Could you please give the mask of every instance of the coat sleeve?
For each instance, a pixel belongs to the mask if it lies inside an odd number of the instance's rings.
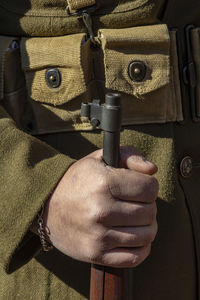
[[[0,154],[0,247],[0,262],[1,266],[7,273],[11,273],[20,267],[32,258],[40,248],[39,238],[28,230],[42,205],[48,198],[63,175],[69,166],[73,163],[73,159],[60,153],[48,145],[16,128],[14,121],[9,116],[1,105],[0,108],[0,135],[1,139]]]

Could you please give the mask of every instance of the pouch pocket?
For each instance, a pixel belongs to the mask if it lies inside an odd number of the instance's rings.
[[[162,123],[172,121],[178,121],[183,120],[181,104],[180,90],[177,68],[177,63],[176,42],[175,33],[172,33],[171,39],[166,25],[152,25],[150,26],[143,26],[125,29],[120,29],[114,30],[106,29],[100,30],[99,35],[101,40],[104,53],[105,75],[105,84],[107,89],[121,92],[123,96],[123,124],[135,124]],[[143,74],[139,78],[136,73],[134,80],[134,75],[130,77],[130,66],[137,67],[135,71]]]
[[[88,81],[90,80],[87,66],[89,57],[89,43],[85,42],[85,34],[76,34],[61,37],[35,38],[23,38],[21,41],[21,50],[22,68],[25,74],[26,82],[28,93],[28,100],[31,104],[34,115],[36,127],[32,133],[35,134],[40,134],[53,132],[68,131],[88,128],[88,124],[80,120],[80,110],[81,102],[89,98],[87,87]],[[56,84],[53,83],[55,79]]]
[[[61,37],[45,38],[30,38],[32,39],[23,38],[21,42],[22,68],[25,72],[28,91],[31,98],[37,101],[54,105],[60,105],[78,96],[86,91],[86,86],[81,61],[81,47],[84,36],[83,34],[76,34],[78,35],[73,35]],[[59,69],[62,75],[57,88],[50,88],[47,83],[46,78],[46,71],[50,68],[54,68]]]
[[[5,95],[5,102],[16,122],[19,119],[17,115],[20,108],[20,116],[24,115],[23,120],[25,131],[28,125],[29,134],[43,134],[56,132],[93,129],[91,125],[84,119],[80,117],[81,102],[90,101],[97,98],[103,99],[106,92],[114,91],[122,94],[123,106],[123,116],[122,121],[124,125],[156,123],[162,123],[174,121],[179,121],[183,119],[177,57],[176,40],[176,31],[169,32],[165,25],[153,25],[122,29],[103,29],[98,32],[102,47],[97,50],[91,50],[90,42],[85,40],[85,34],[77,34],[59,37],[22,38],[20,42],[20,49],[22,65],[19,67],[19,59],[16,59],[18,68],[26,78],[21,87],[26,86],[27,92],[20,90],[17,103],[15,94]],[[144,76],[138,80],[130,76],[130,63],[139,62],[144,66]],[[47,75],[50,68],[59,74],[55,85],[49,85]],[[9,101],[13,104],[18,103],[18,108],[14,105],[8,105]],[[13,52],[14,56],[19,56],[19,48],[17,53]],[[13,74],[9,66],[8,75]],[[3,86],[0,91],[3,95]]]

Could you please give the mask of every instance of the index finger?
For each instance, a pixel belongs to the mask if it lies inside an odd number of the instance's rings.
[[[108,176],[108,187],[111,194],[114,198],[129,201],[148,203],[152,203],[156,200],[158,192],[158,183],[156,179],[152,176],[141,173],[133,170],[125,169],[115,169],[111,167],[107,166],[105,167],[110,171],[110,176]]]

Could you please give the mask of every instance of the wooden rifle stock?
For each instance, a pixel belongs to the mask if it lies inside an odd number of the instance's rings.
[[[90,300],[129,300],[131,296],[130,281],[131,276],[130,271],[129,269],[122,269],[106,267],[96,266],[98,265],[92,265],[91,270],[90,293]]]
[[[120,140],[121,118],[121,95],[113,93],[110,93],[106,95],[105,103],[101,105],[99,100],[95,100],[91,103],[83,103],[82,105],[81,112],[82,116],[88,117],[90,121],[93,126],[97,126],[104,130],[103,153],[103,158],[106,164],[115,167],[119,167],[120,159]],[[90,300],[129,300],[131,295],[130,294],[130,281],[131,277],[129,269],[112,268],[96,265],[92,265],[91,270],[90,295]]]

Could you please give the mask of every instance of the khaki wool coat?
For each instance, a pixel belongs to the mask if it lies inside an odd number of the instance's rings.
[[[54,249],[46,254],[41,250],[39,238],[29,230],[34,219],[62,176],[73,162],[102,146],[102,134],[100,130],[92,128],[80,115],[81,102],[98,98],[103,101],[105,92],[116,91],[121,93],[123,101],[123,129],[121,135],[121,145],[134,145],[150,160],[156,163],[158,167],[157,177],[160,187],[158,201],[158,222],[159,230],[150,255],[146,261],[132,271],[132,300],[200,300],[200,168],[200,91],[200,0],[99,0],[100,8],[92,15],[94,35],[100,39],[100,47],[95,50],[90,47],[90,42],[86,37],[86,29],[80,17],[76,16],[69,16],[66,10],[66,0],[0,0],[0,135],[1,139],[0,154],[0,300],[83,300],[89,297],[90,264],[73,260]],[[129,70],[130,62],[140,61],[145,67],[144,76],[138,81],[131,78]],[[57,87],[48,86],[48,68],[53,68],[56,73]]]

